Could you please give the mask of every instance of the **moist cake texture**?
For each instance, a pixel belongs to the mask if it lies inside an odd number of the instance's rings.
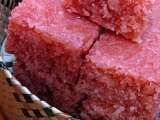
[[[64,111],[72,112],[75,105],[74,103],[79,100],[80,97],[78,93],[75,92],[74,87],[76,82],[78,78],[78,72],[86,53],[88,53],[88,51],[97,37],[99,33],[99,28],[95,25],[76,16],[66,13],[63,9],[62,5],[63,1],[59,0],[23,0],[23,2],[17,7],[12,11],[12,15],[10,18],[10,20],[8,32],[7,51],[16,55],[16,63],[14,66],[15,76],[34,93],[46,100],[51,104],[59,108]]]
[[[64,0],[24,0],[21,4],[12,11],[8,28],[8,32],[7,51],[16,55],[16,62],[14,66],[14,75],[34,93],[54,106],[65,112],[79,116],[83,120],[154,120],[159,114],[160,73],[160,22],[159,24],[160,18],[160,1],[156,0],[151,10],[151,14],[148,15],[149,20],[147,29],[144,30],[142,36],[143,41],[139,44],[134,43],[127,40],[122,36],[110,31],[100,32],[100,28],[95,24],[77,15],[68,13],[64,7]]]
[[[68,12],[77,14],[81,16],[85,17],[91,21],[96,23],[108,29],[116,32],[116,34],[120,34],[124,36],[126,39],[131,40],[136,42],[140,42],[142,41],[141,36],[144,30],[148,25],[148,15],[150,14],[152,7],[153,4],[155,0],[65,0],[64,6]]]
[[[94,46],[90,51],[86,58],[85,62],[81,68],[80,80],[77,87],[79,90],[87,95],[86,100],[82,102],[82,111],[81,116],[86,119],[89,120],[105,119],[109,118],[112,120],[127,120],[125,119],[134,120],[154,120],[159,115],[160,107],[159,109],[160,81],[160,46],[160,23],[159,25],[160,16],[158,11],[160,10],[160,1],[157,0],[154,6],[153,13],[150,17],[150,25],[143,36],[144,42],[138,44],[125,40],[122,36],[118,36],[111,32],[107,32],[100,36],[100,40],[96,42]]]
[[[160,50],[157,43],[160,40],[156,38],[149,38],[150,40],[141,45],[133,44],[135,43],[128,42],[121,37],[120,36],[116,36],[112,33],[107,33],[100,37],[100,41],[97,41],[94,47],[87,56],[86,61],[81,69],[81,75],[77,88],[81,92],[86,94],[87,98],[86,100],[82,102],[82,111],[81,115],[87,120],[97,120],[109,118],[112,120],[127,120],[125,119],[134,120],[152,120],[159,112],[159,101],[160,87],[159,89],[160,81],[159,77],[160,73],[159,68],[160,66],[158,60],[160,57],[158,54],[156,56],[152,49]]]

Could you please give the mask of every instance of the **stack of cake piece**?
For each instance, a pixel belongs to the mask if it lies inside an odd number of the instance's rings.
[[[91,21],[96,23],[101,26],[111,30],[115,32],[116,34],[120,34],[124,36],[125,38],[136,42],[140,42],[141,40],[141,36],[147,26],[148,22],[148,16],[151,12],[151,8],[152,8],[155,1],[156,0],[65,0],[65,7],[68,12],[77,14],[81,16],[85,17]]]
[[[51,104],[63,111],[68,112],[79,117],[83,120],[153,120],[159,115],[160,107],[159,99],[160,91],[160,20],[160,0],[136,0],[138,1],[125,0],[124,6],[128,6],[125,10],[122,6],[122,0],[106,0],[102,0],[89,2],[88,0],[73,0],[44,0],[24,0],[12,12],[8,29],[7,51],[16,55],[16,62],[14,66],[14,73],[16,77],[34,93]],[[141,43],[136,43],[131,41],[139,41],[139,37],[141,39]],[[98,11],[102,11],[102,18],[100,15]],[[108,19],[108,14],[110,14],[112,19]],[[110,6],[107,11],[105,10],[106,6]],[[115,20],[119,21],[120,18],[122,22],[115,22]],[[83,9],[86,9],[90,12],[87,12]],[[102,6],[104,11],[101,10]]]

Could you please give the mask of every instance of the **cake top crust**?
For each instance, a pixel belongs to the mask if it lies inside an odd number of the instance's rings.
[[[43,34],[48,35],[48,37],[53,39],[57,39],[58,42],[63,43],[67,43],[69,47],[80,48],[85,48],[88,42],[89,43],[91,44],[96,37],[98,33],[99,32],[97,32],[99,28],[95,25],[76,16],[71,15],[65,12],[62,6],[63,2],[63,0],[25,0],[21,3],[19,3],[19,6],[14,9],[10,18],[10,21],[13,22],[13,21],[23,26],[27,25],[30,29],[34,29],[37,32],[39,32]]]
[[[134,76],[134,78],[141,79],[149,80],[158,82],[160,79],[160,46],[160,17],[160,13],[159,15],[160,7],[160,1],[156,0],[154,6],[153,13],[150,17],[150,25],[148,29],[147,28],[143,36],[144,41],[140,44],[133,43],[126,40],[121,36],[117,36],[114,34],[110,32],[106,32],[105,34],[101,36],[100,41],[98,41],[94,47],[90,52],[90,53],[86,59],[90,60],[100,68],[106,69],[108,70],[112,70],[118,73],[123,74],[127,76]]]

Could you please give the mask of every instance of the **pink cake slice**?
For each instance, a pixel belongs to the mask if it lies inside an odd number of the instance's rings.
[[[24,1],[18,5],[12,12],[9,23],[8,32],[7,51],[16,55],[16,63],[14,66],[14,73],[16,77],[34,93],[40,97],[47,100],[51,104],[59,108],[64,111],[72,112],[76,102],[80,99],[80,95],[74,91],[75,84],[78,78],[79,69],[83,61],[85,56],[92,45],[96,39],[99,33],[99,27],[74,15],[70,15],[63,10],[62,6],[63,0],[22,0]]]
[[[73,13],[79,14],[81,16],[85,17],[90,20],[106,28],[116,32],[117,34],[121,34],[122,35],[126,38],[133,41],[140,42],[141,40],[141,33],[142,35],[144,29],[147,27],[148,17],[151,11],[152,5],[153,4],[155,0],[65,0],[65,1],[64,5],[68,12]]]
[[[160,43],[160,16],[159,12],[160,8],[160,1],[156,0],[154,7],[152,16],[150,16],[150,26],[145,32],[143,36],[144,41],[140,44],[133,43],[125,40],[122,36],[117,36],[113,33],[108,32],[100,36],[100,40],[95,43],[94,47],[90,50],[89,55],[87,55],[86,61],[81,69],[80,80],[77,87],[79,91],[84,93],[89,97],[85,99],[87,100],[82,102],[83,106],[81,115],[82,115],[84,119],[91,120],[108,120],[107,117],[108,117],[112,120],[155,120],[155,117],[159,114],[160,108],[160,98],[159,100],[160,92]]]

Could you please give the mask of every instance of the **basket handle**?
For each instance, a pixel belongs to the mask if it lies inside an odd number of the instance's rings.
[[[0,0],[0,14],[1,12],[0,16],[1,20],[0,18],[0,31],[2,31],[0,34],[0,50],[1,52],[1,48],[4,41],[4,39],[6,35],[5,29],[6,29],[8,22],[8,16],[10,15],[10,11],[15,7],[19,4],[18,3],[22,1],[23,0]],[[3,28],[2,25],[1,24],[3,24]]]
[[[16,6],[19,5],[17,4],[23,0],[0,0],[0,3],[6,7],[10,9],[12,9]]]

